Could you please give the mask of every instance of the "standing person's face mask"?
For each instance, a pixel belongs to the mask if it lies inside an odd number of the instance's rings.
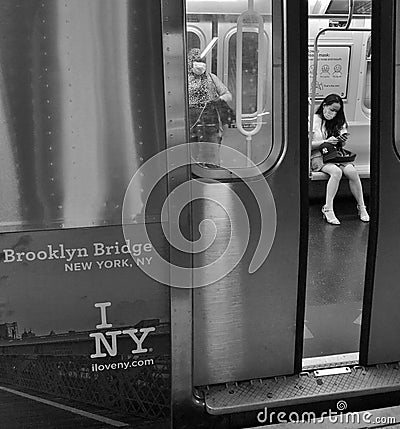
[[[193,62],[193,72],[198,75],[199,75],[203,74],[206,70],[206,64],[202,62]]]

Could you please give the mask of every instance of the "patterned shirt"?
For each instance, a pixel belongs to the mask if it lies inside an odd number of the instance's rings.
[[[224,94],[229,93],[228,89],[217,76],[211,73],[205,73],[202,75],[196,75],[193,73],[189,73],[188,79],[189,99],[189,107],[204,107],[209,101],[217,99]]]

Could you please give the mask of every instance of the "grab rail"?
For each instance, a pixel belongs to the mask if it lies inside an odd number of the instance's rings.
[[[251,159],[251,144],[252,136],[258,133],[262,126],[263,119],[262,114],[264,105],[263,96],[263,80],[266,57],[265,49],[263,48],[264,28],[264,22],[261,14],[254,10],[254,0],[249,0],[248,5],[248,10],[242,13],[238,18],[237,23],[236,70],[236,124],[238,129],[246,138],[246,154],[248,159]],[[242,62],[243,46],[243,25],[246,18],[245,26],[249,27],[249,22],[252,24],[257,24],[258,32],[258,63],[257,86],[257,97],[256,124],[254,128],[250,130],[244,129],[242,123],[243,118],[242,109],[242,78],[243,66]]]

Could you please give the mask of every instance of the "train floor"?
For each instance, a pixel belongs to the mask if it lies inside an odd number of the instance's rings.
[[[309,209],[309,239],[304,340],[304,358],[329,356],[358,352],[362,312],[362,306],[369,224],[361,221],[357,215],[355,200],[346,198],[335,201],[335,214],[342,223],[337,226],[329,224],[322,218],[321,207],[323,203],[319,201],[311,203]]]

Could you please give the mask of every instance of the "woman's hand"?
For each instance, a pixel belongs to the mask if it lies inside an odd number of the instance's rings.
[[[341,141],[342,146],[344,146],[348,138],[348,133],[344,133],[344,134],[339,135],[337,138],[340,143]]]
[[[230,93],[228,92],[224,94],[220,96],[219,95],[219,99],[224,101],[228,103],[232,100],[232,97]]]
[[[338,142],[339,141],[338,138],[337,138],[333,136],[332,136],[327,139],[325,141],[330,143],[334,145],[336,145]]]

